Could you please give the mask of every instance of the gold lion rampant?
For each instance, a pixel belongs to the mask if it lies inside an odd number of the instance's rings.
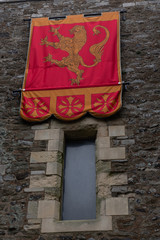
[[[41,45],[46,45],[46,47],[51,46],[55,48],[56,49],[60,49],[65,51],[69,53],[69,56],[65,57],[63,57],[61,61],[60,61],[53,59],[51,54],[50,54],[46,57],[45,58],[45,62],[50,62],[51,64],[55,64],[62,68],[66,67],[77,75],[77,79],[70,79],[71,81],[71,85],[75,84],[79,85],[80,84],[80,80],[83,80],[82,75],[84,71],[79,69],[79,65],[81,64],[83,66],[88,68],[96,66],[100,61],[101,63],[101,57],[103,53],[103,48],[109,38],[109,32],[107,28],[103,26],[99,25],[95,26],[93,29],[93,35],[97,35],[101,32],[96,28],[101,28],[105,30],[106,35],[104,40],[99,43],[92,45],[89,50],[91,54],[95,57],[94,62],[92,65],[86,65],[84,62],[82,57],[78,54],[79,52],[85,44],[87,40],[87,36],[86,32],[85,27],[80,25],[77,25],[70,29],[70,34],[74,34],[74,38],[65,37],[58,32],[60,31],[58,31],[60,27],[56,28],[51,27],[51,32],[52,32],[58,37],[59,41],[60,42],[49,42],[47,36],[43,39],[41,39]]]

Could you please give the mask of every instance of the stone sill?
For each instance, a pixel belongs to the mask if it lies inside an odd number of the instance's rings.
[[[56,221],[52,219],[42,219],[41,232],[44,233],[55,233],[70,232],[97,231],[105,231],[112,230],[112,217],[110,216],[102,216],[95,220],[72,220]]]

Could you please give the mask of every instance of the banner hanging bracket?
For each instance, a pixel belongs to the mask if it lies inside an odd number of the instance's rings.
[[[89,17],[100,16],[104,13],[102,12],[98,12],[100,13],[90,13],[86,14],[88,13],[82,15],[85,17]],[[49,20],[55,19],[56,20],[60,19],[64,19],[68,16],[57,16],[53,17],[49,17]],[[31,18],[27,18],[29,19],[23,19],[23,21],[28,22],[32,21],[31,20]],[[128,12],[124,9],[123,9],[119,11],[121,13],[123,13],[121,14]]]

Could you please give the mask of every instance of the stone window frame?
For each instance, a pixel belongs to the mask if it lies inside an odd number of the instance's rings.
[[[29,201],[28,204],[28,214],[27,212],[28,225],[25,225],[25,229],[40,228],[42,233],[72,232],[91,231],[105,231],[112,230],[112,217],[116,215],[129,215],[128,202],[128,197],[112,197],[110,189],[112,185],[126,185],[128,182],[126,173],[110,174],[111,170],[111,161],[118,159],[125,159],[125,147],[111,147],[111,138],[116,136],[125,136],[125,126],[104,126],[96,125],[95,129],[90,130],[89,124],[87,127],[88,130],[81,128],[77,130],[71,130],[59,128],[44,129],[36,130],[34,141],[44,140],[48,141],[47,151],[39,152],[31,152],[30,164],[46,163],[46,171],[33,171],[31,172],[29,188],[25,188],[25,192],[44,192],[44,200],[34,201]],[[61,188],[62,184],[62,178],[63,164],[62,166],[64,147],[64,136],[68,136],[73,139],[78,138],[79,139],[83,134],[83,138],[96,136],[96,215],[96,219],[90,220],[60,220],[61,202],[54,196],[53,192],[50,196],[50,189],[52,192],[52,188]]]

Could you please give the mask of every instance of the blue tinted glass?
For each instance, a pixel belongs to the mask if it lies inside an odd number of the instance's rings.
[[[64,166],[64,172],[63,197],[62,220],[70,220],[91,219],[96,219],[96,181],[95,158],[95,141],[68,141],[66,144],[66,154]]]

